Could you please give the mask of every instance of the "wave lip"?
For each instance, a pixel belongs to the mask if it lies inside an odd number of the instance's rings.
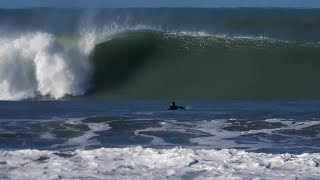
[[[0,151],[0,177],[4,178],[21,179],[28,177],[34,179],[59,178],[121,178],[174,178],[172,179],[189,178],[204,179],[213,177],[223,179],[235,179],[242,178],[249,179],[265,177],[269,179],[276,179],[280,178],[289,179],[309,179],[317,179],[320,175],[318,168],[320,161],[320,153],[310,154],[306,153],[301,155],[281,154],[250,153],[240,150],[231,149],[213,150],[197,150],[176,148],[172,149],[154,149],[148,148],[134,147],[132,148],[105,148],[90,150],[77,150],[69,152],[62,152],[31,150],[5,151]]]

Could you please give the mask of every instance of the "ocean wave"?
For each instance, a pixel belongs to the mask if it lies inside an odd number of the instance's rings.
[[[17,100],[44,97],[59,99],[69,95],[73,96],[86,95],[85,97],[113,98],[158,99],[171,97],[187,99],[277,99],[319,98],[318,91],[320,87],[315,85],[317,70],[315,65],[319,56],[319,44],[278,40],[270,38],[211,34],[200,31],[167,31],[161,28],[144,25],[128,26],[113,26],[100,29],[90,28],[83,28],[77,36],[60,36],[44,32],[22,32],[9,36],[0,36],[0,42],[5,45],[0,49],[0,78],[0,100]],[[234,85],[235,81],[243,86]],[[185,68],[178,68],[182,63]],[[154,89],[162,93],[155,93]],[[167,72],[165,76],[163,72]]]

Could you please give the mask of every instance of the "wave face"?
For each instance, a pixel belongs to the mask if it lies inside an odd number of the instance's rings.
[[[99,92],[103,96],[113,97],[163,99],[169,98],[192,99],[287,99],[319,98],[320,85],[318,87],[320,48],[319,44],[311,44],[260,38],[231,37],[209,36],[205,35],[201,36],[189,34],[171,34],[153,31],[137,31],[125,33],[109,41],[97,45],[93,52],[93,60],[96,71],[94,82],[96,88],[94,93]]]
[[[3,45],[0,49],[0,100],[16,100],[47,97],[57,99],[72,95],[86,98],[143,99],[220,99],[224,100],[245,99],[320,99],[318,80],[319,71],[320,47],[318,43],[320,39],[319,10],[271,9],[163,9],[110,9],[90,10],[68,9],[40,9],[0,10],[0,41]]]

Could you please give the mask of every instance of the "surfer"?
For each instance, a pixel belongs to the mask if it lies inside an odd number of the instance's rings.
[[[174,110],[181,109],[185,109],[185,107],[181,106],[176,106],[175,102],[173,100],[171,107],[170,105],[169,110]]]

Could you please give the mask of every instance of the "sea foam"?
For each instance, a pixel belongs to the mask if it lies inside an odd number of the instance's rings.
[[[61,152],[30,150],[6,151],[0,151],[0,177],[12,179],[70,179],[102,179],[106,178],[123,179],[139,179],[143,178],[152,179],[237,179],[295,179],[304,178],[317,179],[320,175],[319,167],[320,159],[320,154],[303,154],[299,155],[285,154],[276,154],[250,153],[240,150],[231,149],[213,150],[197,150],[176,148],[172,149],[157,149],[137,147],[131,148],[105,148],[90,150],[77,150],[69,152]]]

